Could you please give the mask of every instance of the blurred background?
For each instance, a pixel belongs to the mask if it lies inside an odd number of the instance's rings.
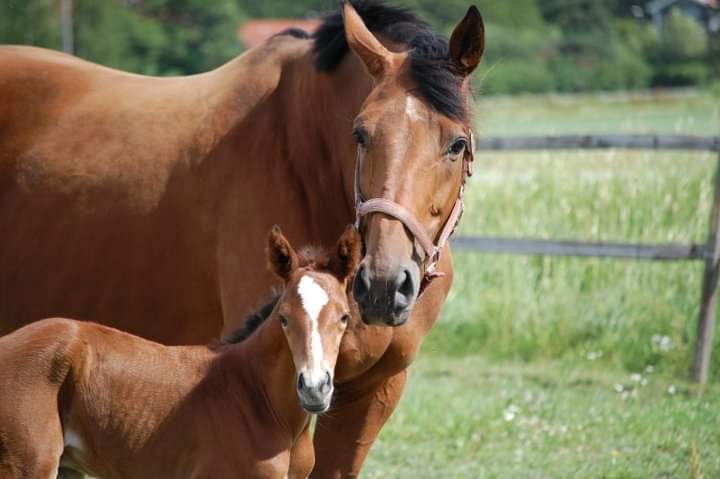
[[[675,86],[709,85],[720,78],[720,11],[717,0],[477,0],[488,27],[488,47],[484,72],[476,76],[486,94],[599,91]],[[2,0],[0,8],[0,42],[28,44],[57,49],[63,48],[62,7],[71,15],[71,43],[65,47],[82,58],[138,73],[161,75],[191,74],[216,67],[263,38],[262,30],[269,25],[257,19],[305,19],[310,30],[322,13],[338,4],[332,0],[213,0]],[[448,34],[467,9],[467,0],[405,0],[397,3],[413,8],[439,31]],[[249,34],[241,35],[243,25]]]
[[[638,262],[601,259],[535,257],[457,252],[455,284],[441,318],[426,340],[412,373],[406,396],[373,450],[363,477],[380,478],[495,477],[720,478],[720,341],[716,333],[709,386],[700,388],[688,381],[700,298],[702,262]],[[479,136],[622,133],[720,135],[720,2],[711,0],[474,0],[486,20],[487,54],[475,78],[475,123]],[[578,151],[480,152],[466,195],[467,204],[460,234],[573,239],[596,241],[704,243],[707,234],[717,154],[679,151],[578,150]],[[296,25],[312,31],[324,11],[338,4],[328,0],[0,0],[0,43],[21,43],[68,50],[83,58],[133,72],[157,75],[191,74],[214,68],[278,31]],[[471,0],[391,0],[414,10],[438,31],[448,34],[465,12]]]

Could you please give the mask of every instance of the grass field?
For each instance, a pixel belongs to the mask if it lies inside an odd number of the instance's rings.
[[[625,479],[669,478],[712,479],[720,477],[720,432],[718,417],[720,406],[720,389],[715,384],[703,395],[698,395],[685,383],[644,371],[638,376],[598,367],[589,361],[573,364],[538,362],[523,364],[489,362],[476,356],[443,360],[425,355],[413,368],[408,390],[399,409],[384,430],[372,453],[363,477],[428,479],[445,478],[498,478],[570,479],[585,478]]]
[[[429,478],[433,477],[544,478],[567,477],[614,478],[720,478],[720,335],[716,335],[711,386],[702,395],[686,381],[694,338],[702,266],[698,263],[657,263],[571,258],[546,258],[465,253],[456,255],[456,282],[441,319],[426,340],[403,402],[371,454],[365,477]],[[712,173],[716,158],[710,154],[677,152],[578,151],[570,152],[498,153],[478,155],[461,233],[627,241],[704,241],[709,213]],[[481,100],[477,112],[480,135],[621,132],[720,134],[720,98],[698,92],[572,97],[518,97]]]

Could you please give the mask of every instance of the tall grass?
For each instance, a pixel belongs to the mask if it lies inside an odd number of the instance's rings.
[[[529,360],[540,358],[591,358],[638,371],[650,366],[684,376],[690,363],[699,300],[702,264],[698,262],[667,263],[575,258],[552,258],[470,253],[455,253],[456,280],[441,319],[427,339],[424,350],[446,354],[481,353],[490,357]],[[636,151],[594,151],[507,153],[486,153],[476,157],[476,174],[468,188],[466,212],[460,233],[593,240],[660,242],[704,242],[712,193],[712,177],[716,156],[707,153]],[[715,378],[720,378],[720,335],[716,335],[712,370]],[[713,103],[698,115],[710,118],[718,112]],[[667,108],[669,112],[679,108],[675,102]],[[558,126],[550,121],[545,127],[553,130]],[[652,105],[653,110],[662,111],[662,105]]]

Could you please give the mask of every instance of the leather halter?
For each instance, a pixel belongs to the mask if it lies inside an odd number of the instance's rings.
[[[463,212],[463,197],[465,184],[468,177],[472,176],[473,170],[475,143],[473,133],[469,131],[470,146],[467,144],[463,158],[461,185],[454,205],[437,237],[437,241],[435,243],[424,226],[409,209],[393,201],[383,198],[364,199],[360,187],[360,157],[359,152],[356,160],[354,184],[355,194],[355,211],[356,215],[355,226],[360,232],[360,223],[363,217],[373,213],[381,213],[396,219],[413,235],[415,241],[425,253],[422,265],[424,270],[422,283],[418,295],[436,278],[445,275],[436,269],[440,258],[440,252],[456,229]]]

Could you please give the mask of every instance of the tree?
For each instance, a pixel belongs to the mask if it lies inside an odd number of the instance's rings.
[[[54,3],[47,0],[3,0],[0,4],[0,43],[13,44],[23,44],[54,48],[59,48],[60,42],[59,21]]]

